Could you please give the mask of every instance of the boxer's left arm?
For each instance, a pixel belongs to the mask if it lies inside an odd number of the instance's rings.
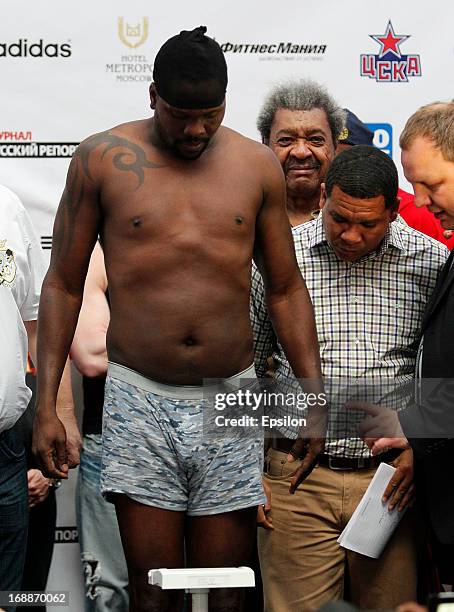
[[[285,207],[285,180],[280,166],[271,151],[264,164],[266,166],[263,204],[257,217],[254,259],[264,279],[268,311],[276,334],[280,341],[296,378],[307,379],[304,390],[319,394],[323,393],[319,348],[313,308],[305,283],[301,275],[296,259],[293,240]],[[318,401],[310,410],[308,416],[308,427],[296,442],[289,457],[290,462],[296,457],[304,456],[303,461],[291,483],[290,491],[294,492],[299,484],[311,471],[315,465],[318,454],[323,451],[327,419],[327,405]]]

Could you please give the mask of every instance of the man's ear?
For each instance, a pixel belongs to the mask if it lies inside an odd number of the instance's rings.
[[[322,209],[323,209],[327,199],[326,192],[325,183],[321,183],[320,193],[319,208]]]
[[[396,197],[396,201],[395,202],[390,208],[390,222],[391,222],[395,221],[398,215],[398,211],[401,200],[401,198],[400,197]]]
[[[150,107],[153,111],[156,108],[157,92],[154,82],[153,81],[150,85],[149,89],[150,103]]]

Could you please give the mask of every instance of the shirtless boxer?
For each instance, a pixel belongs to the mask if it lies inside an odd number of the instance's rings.
[[[109,286],[111,317],[107,338],[109,365],[104,413],[102,490],[115,502],[129,572],[132,610],[179,610],[179,594],[147,586],[147,570],[154,567],[183,567],[185,562],[183,544],[186,537],[186,563],[191,566],[237,566],[246,562],[252,546],[256,506],[264,501],[261,482],[262,444],[247,437],[214,441],[201,438],[202,424],[201,399],[203,378],[227,378],[230,385],[238,385],[238,377],[253,377],[253,348],[249,312],[251,260],[253,256],[265,278],[270,316],[297,377],[320,378],[319,356],[312,306],[297,265],[285,207],[285,183],[279,163],[268,148],[220,125],[224,116],[227,69],[221,49],[200,27],[166,41],[156,57],[150,95],[154,117],[124,124],[84,140],[73,157],[55,223],[51,264],[43,288],[40,313],[38,416],[36,446],[49,473],[62,477],[64,429],[55,415],[54,406],[59,377],[72,340],[81,302],[86,271],[97,236],[101,235]],[[211,610],[241,611],[240,594],[213,590]],[[306,476],[323,442],[314,438],[306,443],[307,455],[291,486],[295,487]]]

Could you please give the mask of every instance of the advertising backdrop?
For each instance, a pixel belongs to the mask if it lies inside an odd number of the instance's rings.
[[[71,155],[81,139],[122,122],[146,117],[150,114],[148,92],[156,51],[170,35],[204,24],[225,52],[229,73],[225,124],[257,140],[255,121],[264,95],[274,83],[290,78],[311,77],[327,87],[341,105],[349,108],[375,129],[375,144],[392,155],[399,167],[402,187],[409,189],[399,166],[398,138],[407,117],[423,103],[454,98],[453,74],[454,46],[452,31],[454,4],[443,0],[433,0],[429,4],[420,0],[380,0],[288,0],[284,3],[256,0],[239,3],[202,0],[194,2],[152,3],[142,0],[110,1],[3,0],[0,24],[0,64],[3,87],[0,105],[0,182],[17,192],[29,210],[45,251],[50,254],[53,221]],[[59,490],[58,530],[49,588],[71,590],[71,610],[82,611],[80,571],[73,499],[73,478]]]

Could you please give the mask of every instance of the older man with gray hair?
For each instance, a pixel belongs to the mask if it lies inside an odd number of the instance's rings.
[[[321,185],[324,180],[330,163],[334,156],[338,138],[344,127],[345,111],[337,104],[324,87],[310,80],[298,80],[278,85],[269,93],[264,102],[257,121],[257,126],[262,138],[263,143],[268,145],[274,152],[282,165],[286,179],[287,197],[287,210],[291,224],[295,226],[313,219],[312,212],[319,210],[320,192]]]

